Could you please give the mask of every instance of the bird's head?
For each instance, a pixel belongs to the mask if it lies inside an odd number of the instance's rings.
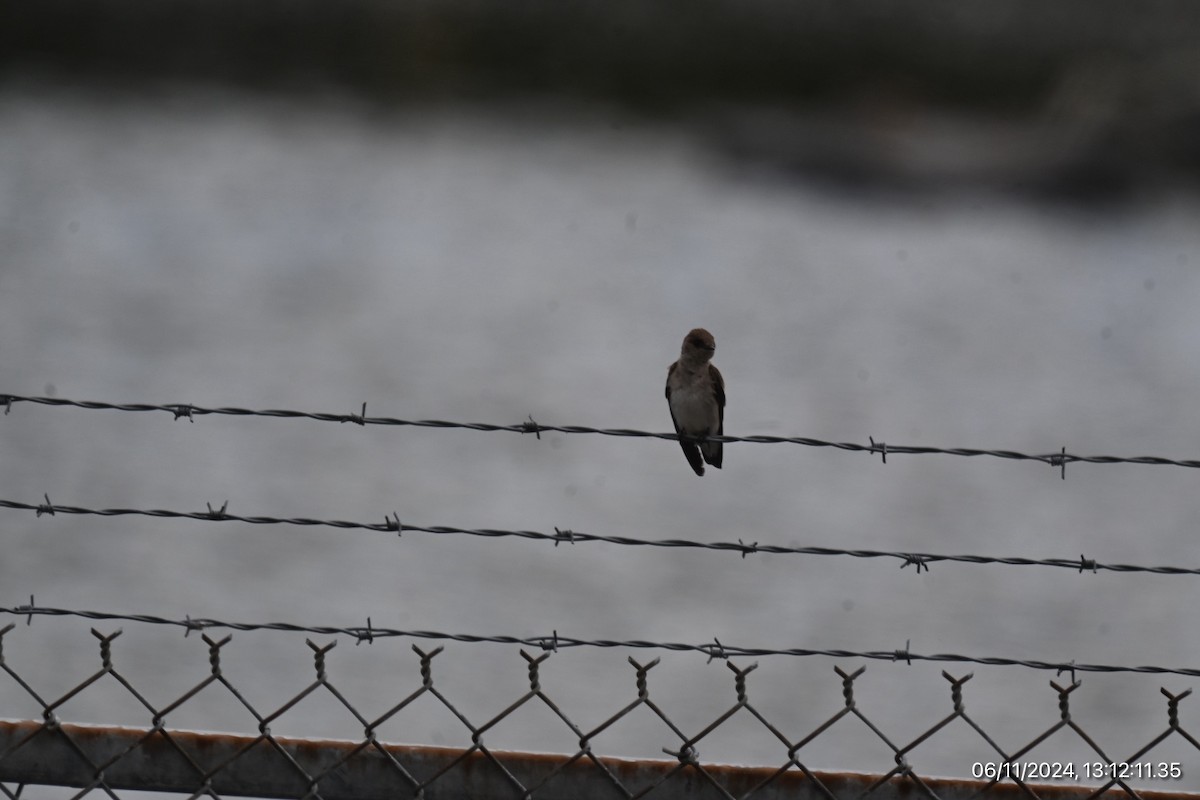
[[[697,328],[692,330],[685,336],[681,350],[681,358],[691,361],[706,361],[711,358],[716,349],[714,336],[705,329]]]

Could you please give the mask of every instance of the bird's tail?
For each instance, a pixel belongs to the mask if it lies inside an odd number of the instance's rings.
[[[701,446],[694,442],[680,438],[680,445],[691,467],[698,476],[703,476],[705,473],[704,463],[705,457],[702,457]]]
[[[701,443],[700,447],[704,460],[709,464],[719,469],[722,467],[723,457],[723,442],[710,442]]]

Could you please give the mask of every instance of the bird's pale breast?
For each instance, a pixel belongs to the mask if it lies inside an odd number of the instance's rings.
[[[670,405],[675,419],[683,432],[692,435],[701,435],[716,432],[719,420],[718,410],[711,383],[706,380],[693,380],[671,390]]]

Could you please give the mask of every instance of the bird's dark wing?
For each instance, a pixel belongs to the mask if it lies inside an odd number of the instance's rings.
[[[704,460],[700,448],[694,441],[686,440],[675,417],[674,410],[670,403],[671,391],[670,379],[679,362],[675,362],[669,367],[665,392],[674,428],[678,436],[680,436],[679,443],[691,467],[698,476],[704,476]]]
[[[714,394],[719,410],[719,421],[720,421],[718,433],[723,434],[723,423],[724,409],[726,404],[725,387],[723,378],[719,370],[715,365],[709,364],[709,372]]]
[[[726,402],[723,378],[716,365],[708,364],[709,372],[709,377],[713,393],[718,409],[718,425],[715,434],[723,436],[723,422],[725,402]],[[707,442],[702,447],[704,460],[716,468],[721,468],[723,463],[723,442]]]

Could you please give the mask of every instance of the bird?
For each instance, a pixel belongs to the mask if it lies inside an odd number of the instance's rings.
[[[665,392],[674,426],[682,449],[697,477],[705,474],[704,462],[720,470],[723,462],[723,447],[720,441],[695,441],[706,436],[723,435],[724,406],[726,401],[724,381],[720,372],[710,361],[716,348],[713,334],[702,328],[695,328],[686,335],[682,345],[679,359],[668,368]]]

